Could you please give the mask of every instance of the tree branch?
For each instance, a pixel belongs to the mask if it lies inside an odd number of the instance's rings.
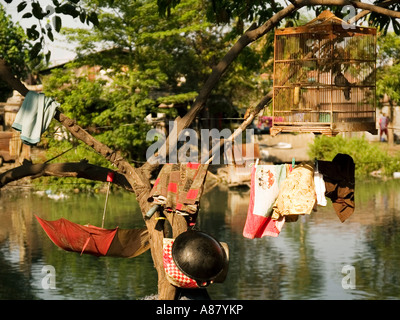
[[[71,119],[57,110],[54,117],[58,121],[75,137],[88,145],[117,167],[126,177],[136,194],[139,200],[146,197],[151,188],[149,181],[143,174],[141,170],[135,168],[120,155],[120,153],[116,152],[107,146],[99,142]],[[25,96],[29,91],[12,73],[4,60],[0,58],[0,76],[12,89],[19,91],[21,95]]]
[[[11,72],[5,61],[5,60],[0,58],[0,77],[13,89],[18,91],[21,95],[26,96],[26,95],[29,91]]]
[[[54,117],[58,121],[75,137],[89,146],[117,167],[126,177],[136,194],[139,200],[147,195],[151,188],[149,180],[144,175],[141,170],[133,167],[130,163],[123,159],[120,153],[113,150],[100,142],[78,125],[77,125],[75,121],[69,118],[57,110]]]
[[[355,16],[347,21],[349,22],[347,23],[352,24],[356,22],[371,12],[370,10],[364,9]],[[391,5],[399,2],[398,0],[387,0],[381,3],[377,4],[376,5],[376,6],[385,8]]]
[[[97,166],[89,164],[85,159],[80,162],[74,163],[37,164],[33,164],[26,160],[21,166],[8,170],[0,175],[0,189],[9,183],[26,177],[30,177],[33,179],[44,176],[69,177],[82,178],[97,181],[106,182],[108,173],[113,172],[114,176],[113,183],[129,191],[134,191],[124,175],[104,167]]]
[[[400,18],[400,12],[395,11],[393,10],[387,9],[377,4],[376,5],[360,2],[362,1],[340,0],[298,0],[297,3],[302,6],[315,6],[319,5],[332,6],[342,6],[351,5],[357,8],[367,10],[374,12],[391,17],[396,18]]]
[[[257,105],[257,106],[251,109],[249,107],[250,112],[248,113],[246,118],[241,124],[231,135],[228,139],[221,139],[219,144],[217,144],[210,150],[207,161],[211,161],[212,156],[215,154],[228,143],[232,143],[238,135],[242,133],[253,121],[256,115],[271,101],[273,93],[272,90],[266,95],[265,95]]]
[[[213,68],[212,72],[201,89],[193,105],[183,118],[176,118],[177,134],[177,138],[182,130],[189,127],[203,107],[210,94],[222,76],[231,64],[237,57],[244,48],[267,33],[279,24],[281,20],[296,11],[302,6],[300,5],[296,6],[292,4],[277,13],[261,26],[256,28],[254,24],[245,32],[226,54],[218,64]],[[169,135],[161,148],[165,148],[167,155],[169,148],[175,148],[177,141],[170,141]],[[143,167],[150,171],[155,169],[158,165],[146,164]],[[151,163],[156,163],[155,156],[153,156],[147,161]]]

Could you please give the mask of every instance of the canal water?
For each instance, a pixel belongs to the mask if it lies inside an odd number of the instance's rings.
[[[356,211],[346,222],[341,223],[328,200],[328,206],[319,208],[309,216],[303,216],[296,222],[285,224],[278,238],[245,239],[242,232],[247,213],[249,190],[216,187],[202,197],[198,228],[229,244],[230,254],[229,273],[224,283],[211,285],[207,291],[213,300],[306,300],[400,299],[400,180],[385,181],[356,182]],[[96,257],[63,251],[52,243],[35,219],[35,214],[49,221],[63,217],[79,224],[101,225],[105,194],[72,194],[64,198],[52,199],[46,193],[36,194],[22,191],[2,190],[0,196],[0,299],[32,299],[93,300],[98,299],[139,300],[156,294],[157,278],[149,251],[133,259]],[[133,194],[118,191],[110,194],[107,210],[105,227],[135,228],[145,226]],[[50,282],[44,280],[50,265],[55,275],[53,288],[47,288]]]

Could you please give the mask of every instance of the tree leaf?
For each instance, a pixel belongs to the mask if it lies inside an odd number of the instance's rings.
[[[57,15],[53,17],[53,24],[56,31],[56,32],[60,32],[62,25],[62,19],[58,16]]]
[[[51,55],[51,51],[48,51],[45,56],[46,62],[48,64],[50,60]]]
[[[86,12],[84,11],[82,11],[79,16],[81,22],[84,23],[86,18]]]
[[[41,7],[39,3],[37,2],[32,2],[32,13],[36,18],[40,20],[43,19],[44,15]]]
[[[27,5],[26,1],[21,2],[20,4],[18,4],[17,8],[17,12],[20,12],[24,10]]]
[[[98,18],[96,13],[95,12],[91,12],[87,19],[95,26],[98,26],[99,24]]]
[[[51,28],[47,28],[47,35],[52,42],[54,41],[54,38]]]
[[[400,25],[398,21],[397,23],[397,20],[393,18],[390,20],[392,20],[393,28],[394,32],[398,35],[400,34]]]
[[[32,13],[28,12],[26,13],[22,16],[23,19],[27,18],[31,18],[33,16]]]
[[[70,4],[71,3],[64,3],[64,4],[56,8],[56,12],[59,13],[61,13],[72,16],[74,18],[76,18],[79,14],[79,13],[75,6]]]
[[[38,31],[36,29],[37,25],[33,25],[29,28],[27,28],[26,32],[29,39],[33,40],[37,40],[38,39],[40,35]]]
[[[30,53],[29,54],[31,59],[33,59],[37,57],[39,53],[42,48],[42,45],[40,41],[36,43],[35,44],[30,51]]]

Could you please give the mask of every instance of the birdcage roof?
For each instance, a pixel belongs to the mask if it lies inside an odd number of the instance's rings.
[[[325,10],[319,15],[315,18],[302,26],[285,28],[276,30],[276,34],[287,34],[310,33],[324,33],[328,31],[333,31],[336,33],[345,33],[352,32],[350,33],[376,34],[376,29],[368,27],[362,27],[350,24],[334,15],[331,11]]]
[[[305,24],[305,26],[317,26],[329,24],[337,24],[350,26],[351,25],[334,15],[331,11],[327,10],[325,10],[319,15],[314,19]]]

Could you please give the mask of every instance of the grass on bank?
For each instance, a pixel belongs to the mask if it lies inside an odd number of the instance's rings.
[[[309,157],[321,160],[331,161],[337,153],[349,154],[353,159],[355,163],[355,172],[356,178],[363,178],[371,176],[371,173],[379,171],[382,177],[392,177],[394,172],[400,171],[400,152],[391,151],[388,147],[387,143],[377,143],[368,141],[364,136],[360,138],[359,137],[347,138],[340,135],[333,137],[329,137],[322,135],[314,138],[314,143],[309,145]]]

